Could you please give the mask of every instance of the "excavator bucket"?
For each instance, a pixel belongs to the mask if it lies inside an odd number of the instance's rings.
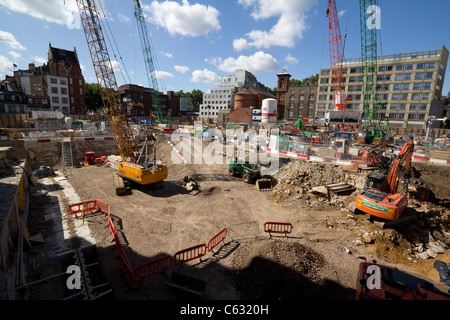
[[[264,179],[259,179],[256,181],[256,185],[259,191],[271,191],[272,189],[272,180],[267,178],[262,178]]]

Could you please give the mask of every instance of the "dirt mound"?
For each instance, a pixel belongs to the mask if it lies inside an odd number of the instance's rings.
[[[347,206],[348,202],[344,197],[339,197],[332,193],[328,195],[327,189],[324,186],[337,183],[346,183],[358,189],[364,185],[364,175],[350,173],[345,171],[343,167],[327,163],[321,163],[298,161],[290,161],[279,170],[274,176],[276,184],[273,190],[273,199],[276,203],[295,202],[299,202],[306,204],[305,209],[322,210],[329,208],[342,208]],[[352,192],[341,194],[348,195]]]
[[[318,295],[317,282],[322,279],[318,274],[325,261],[322,255],[298,243],[275,240],[267,240],[242,244],[233,256],[233,269],[237,269],[235,277],[236,287],[243,299],[260,299],[289,300]]]

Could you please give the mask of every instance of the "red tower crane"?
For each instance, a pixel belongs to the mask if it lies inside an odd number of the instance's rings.
[[[343,73],[343,49],[338,17],[335,0],[329,0],[329,3],[327,11],[327,15],[329,22],[329,41],[330,53],[332,76],[332,89],[334,93],[334,102],[336,111],[345,110],[346,101],[345,96],[345,89]]]

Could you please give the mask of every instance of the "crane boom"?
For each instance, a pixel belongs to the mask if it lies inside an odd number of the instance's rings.
[[[161,123],[166,120],[163,115],[162,110],[162,105],[161,100],[159,94],[159,87],[155,71],[154,57],[152,51],[152,47],[149,39],[145,21],[145,17],[139,0],[134,0],[135,12],[134,12],[140,36],[141,45],[143,53],[145,64],[148,81],[152,89],[152,99],[156,114],[158,122]]]
[[[86,38],[97,80],[99,85],[104,107],[119,153],[123,160],[135,161],[136,157],[137,146],[134,139],[133,134],[127,120],[126,112],[120,100],[118,92],[118,87],[100,23],[99,19],[99,15],[93,0],[76,0],[80,14],[81,20]]]
[[[329,39],[330,55],[332,75],[332,80],[334,95],[335,111],[345,110],[346,103],[345,100],[345,89],[343,73],[343,54],[342,41],[339,23],[337,10],[335,0],[329,0],[329,5],[327,10],[327,14],[329,21]]]
[[[117,171],[114,175],[114,184],[117,195],[125,193],[127,189],[125,183],[131,181],[143,185],[155,184],[164,180],[168,175],[167,166],[162,163],[157,163],[156,159],[150,160],[147,149],[149,138],[155,142],[155,136],[148,136],[140,150],[139,150],[128,122],[124,107],[120,100],[117,84],[100,23],[98,11],[95,6],[95,0],[76,0],[96,76],[99,85],[106,114],[108,118],[113,136],[122,160],[117,166]]]

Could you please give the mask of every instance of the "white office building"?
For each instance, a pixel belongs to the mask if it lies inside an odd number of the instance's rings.
[[[232,111],[234,107],[234,94],[237,90],[237,88],[242,88],[251,87],[257,89],[261,89],[265,86],[258,82],[255,76],[251,73],[245,70],[237,69],[234,75],[228,75],[223,77],[222,82],[216,87],[212,88],[207,92],[203,94],[203,102],[200,106],[199,111],[199,117],[205,119],[217,119],[218,113],[221,111],[227,111],[227,113]]]

